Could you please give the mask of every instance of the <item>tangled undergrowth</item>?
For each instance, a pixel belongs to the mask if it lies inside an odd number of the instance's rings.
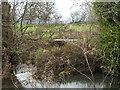
[[[20,63],[31,63],[37,67],[37,72],[33,75],[35,79],[40,79],[41,81],[45,81],[49,82],[54,81],[59,81],[63,80],[65,76],[77,74],[80,72],[85,73],[90,73],[90,70],[86,61],[86,57],[85,59],[86,55],[91,69],[93,73],[94,72],[98,70],[99,68],[100,70],[100,61],[98,53],[96,49],[98,44],[97,39],[98,35],[97,31],[90,31],[84,30],[86,31],[76,32],[73,34],[79,34],[77,35],[71,35],[70,39],[71,38],[75,36],[76,36],[77,40],[78,41],[66,41],[65,40],[63,45],[61,46],[58,44],[63,43],[63,41],[58,43],[54,41],[54,39],[45,38],[39,39],[31,39],[30,36],[29,36],[24,35],[22,40],[21,38],[21,44],[19,47],[19,51],[16,53],[19,54],[17,58],[17,60],[18,58]],[[61,36],[66,37],[67,34],[66,33]],[[50,43],[54,43],[53,45]]]
[[[56,80],[58,81],[63,80],[64,77],[69,75],[73,75],[79,73],[76,70],[76,69],[80,71],[81,72],[85,73],[89,73],[89,69],[86,62],[83,50],[77,45],[71,44],[66,44],[65,46],[60,48],[58,47],[53,47],[52,49],[48,50],[47,50],[41,54],[38,55],[36,59],[37,73],[35,75],[36,78],[47,81],[56,81]],[[89,61],[89,63],[93,72],[95,72],[100,66],[100,61],[97,60],[98,56],[97,56],[95,51],[91,51],[93,52],[87,52],[87,56]]]
[[[56,46],[49,46],[51,45],[47,42],[46,43],[41,43],[43,44],[47,46],[46,48],[40,47],[42,48],[37,49],[36,51],[31,53],[30,55],[33,61],[35,61],[35,66],[37,66],[37,71],[35,75],[33,76],[37,79],[40,79],[44,81],[50,82],[51,81],[59,81],[63,80],[65,76],[77,74],[79,73],[78,71],[82,72],[83,73],[90,73],[90,71],[88,65],[86,61],[85,54],[87,57],[88,61],[91,68],[92,72],[94,72],[100,69],[100,61],[98,53],[96,49],[98,44],[95,40],[97,40],[94,38],[98,35],[95,36],[93,33],[86,31],[88,32],[81,32],[83,36],[81,36],[82,38],[75,42],[66,42],[65,45],[60,47],[55,45]]]

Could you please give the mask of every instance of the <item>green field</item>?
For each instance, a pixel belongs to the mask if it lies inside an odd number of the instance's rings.
[[[95,25],[87,24],[78,24],[80,25],[76,24],[23,24],[23,27],[29,26],[28,27],[27,29],[23,29],[23,31],[26,31],[24,32],[30,35],[30,34],[34,35],[32,37],[34,36],[39,37],[39,36],[48,38],[48,37],[52,36],[53,37],[58,37],[56,36],[60,37],[65,35],[67,37],[66,35],[68,34],[75,33],[82,31],[94,31],[98,30],[98,25],[93,24]],[[20,24],[17,24],[18,30],[20,30]],[[53,34],[55,35],[52,35]]]
[[[61,28],[62,29],[67,28],[68,29],[72,29],[80,31],[83,30],[96,30],[98,27],[98,25],[93,24],[95,25],[88,24],[78,24],[80,25],[74,24],[23,24],[23,27],[28,26],[30,27],[26,30],[29,31],[35,31],[35,30],[40,28],[46,31],[47,29],[48,31],[52,29],[52,30],[56,30]],[[20,28],[20,24],[17,24],[18,28]]]

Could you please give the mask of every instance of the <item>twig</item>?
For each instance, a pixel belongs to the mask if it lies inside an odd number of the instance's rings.
[[[94,88],[95,88],[94,77],[92,70],[88,61],[88,59],[86,53],[84,51],[84,56],[87,63],[89,69],[92,77],[93,83]]]
[[[78,72],[82,75],[86,77],[88,79],[93,83],[92,79],[77,69],[76,69],[70,61],[68,58],[68,62],[69,66]],[[71,64],[71,65],[70,66],[70,64]]]
[[[92,77],[93,86],[95,89],[94,77],[93,73],[88,60],[86,53],[87,52],[86,47],[86,43],[85,45],[86,41],[86,39],[85,37],[83,43],[83,47],[84,48],[80,47],[83,51],[86,62],[89,69]]]
[[[110,89],[113,82],[114,78],[112,77],[109,87]]]

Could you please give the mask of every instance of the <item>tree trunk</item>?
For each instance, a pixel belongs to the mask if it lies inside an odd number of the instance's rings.
[[[13,34],[11,27],[10,20],[10,14],[9,13],[10,9],[10,5],[6,2],[2,2],[2,35],[3,41],[2,42],[3,46],[2,44],[3,48],[2,47],[3,51],[2,49],[3,53],[2,62],[2,69],[3,73],[2,71],[3,77],[4,78],[10,78],[10,71],[11,65],[9,61],[10,59],[9,53],[11,50],[11,48],[12,44],[11,46]]]
[[[10,9],[10,5],[6,2],[2,2],[2,31],[3,43],[7,45],[6,47],[10,47],[11,46],[11,42],[13,37],[12,38],[13,34],[11,27],[10,20],[10,14],[9,13]],[[4,46],[4,45],[3,44],[3,46]]]
[[[15,86],[12,81],[13,79],[13,81],[17,81],[17,84],[20,84],[15,76],[12,71],[13,65],[12,67],[13,63],[11,61],[11,54],[12,48],[13,44],[12,46],[13,42],[13,32],[11,27],[10,16],[10,12],[9,14],[10,10],[10,4],[9,6],[8,2],[2,2],[2,76],[3,84],[6,84],[4,81],[8,80],[12,82],[8,84],[13,85],[10,87],[15,87]]]

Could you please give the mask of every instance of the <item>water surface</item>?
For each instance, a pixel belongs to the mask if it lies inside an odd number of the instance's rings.
[[[32,66],[28,66],[25,64],[24,64],[17,66],[16,75],[16,76],[24,88],[93,88],[93,83],[87,79],[87,78],[81,75],[77,75],[71,76],[66,77],[61,83],[52,82],[48,83],[46,82],[42,82],[39,80],[37,80],[33,79],[32,75],[36,72],[36,68],[31,65]],[[95,87],[98,88],[109,88],[112,77],[108,77],[103,84],[102,82],[104,78],[104,75],[100,73],[96,73],[95,75],[94,73],[95,81]],[[120,88],[116,83],[117,79],[118,78],[114,78],[113,81],[112,86],[111,84],[111,88]],[[90,77],[92,75],[88,74],[86,75]]]

